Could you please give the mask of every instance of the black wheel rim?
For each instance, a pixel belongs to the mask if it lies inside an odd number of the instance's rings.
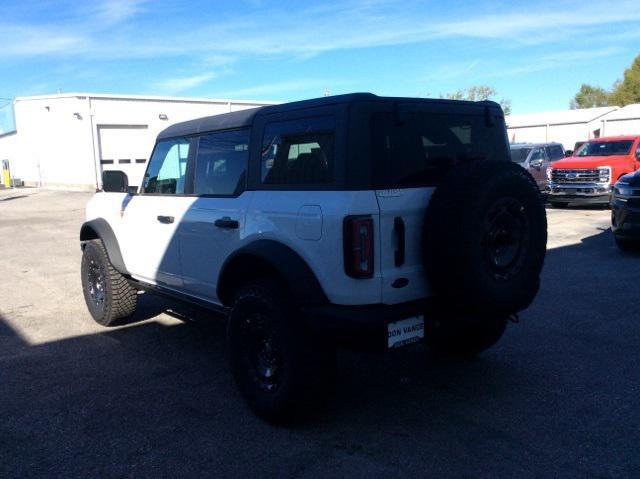
[[[104,307],[105,297],[105,287],[106,283],[105,278],[104,269],[100,263],[93,257],[91,257],[88,262],[87,275],[88,290],[91,301],[95,307],[101,309]]]
[[[510,279],[520,271],[524,262],[527,249],[529,233],[529,223],[524,207],[521,202],[514,198],[504,198],[495,202],[488,211],[485,220],[485,231],[484,242],[486,258],[489,269],[495,279],[502,281]]]
[[[270,391],[277,389],[282,373],[282,367],[283,363],[282,350],[279,338],[274,329],[271,321],[268,316],[260,313],[255,313],[248,316],[243,323],[241,333],[245,360],[254,379],[263,390]]]

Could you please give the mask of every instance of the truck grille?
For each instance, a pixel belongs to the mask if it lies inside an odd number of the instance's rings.
[[[555,183],[600,183],[609,181],[609,172],[601,172],[596,169],[557,169],[553,168],[551,172],[551,180]]]

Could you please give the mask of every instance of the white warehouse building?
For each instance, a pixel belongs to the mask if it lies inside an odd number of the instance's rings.
[[[94,190],[101,187],[101,171],[116,169],[126,172],[132,185],[139,185],[157,134],[171,124],[191,119],[271,104],[275,102],[223,100],[192,98],[70,93],[16,98],[12,103],[14,121],[10,127],[0,124],[0,164],[8,160],[12,177],[21,179],[25,185],[74,190]],[[567,149],[573,149],[575,142],[603,136],[627,134],[640,134],[640,104],[633,104],[620,108],[616,106],[514,115],[506,117],[509,138],[510,142],[560,142]],[[7,118],[6,111],[0,121]]]
[[[101,178],[103,170],[118,169],[128,173],[131,185],[139,185],[158,133],[173,123],[218,114],[266,105],[273,102],[222,100],[188,98],[72,93],[17,98],[12,102],[15,119],[15,131],[0,133],[0,161],[8,159],[12,177],[21,179],[26,186],[39,186],[72,190],[94,190],[101,187]]]
[[[511,143],[523,142],[532,143],[557,142],[562,143],[566,149],[572,149],[577,141],[582,141],[605,136],[640,134],[640,104],[632,104],[622,108],[615,106],[544,112],[529,114],[511,115],[506,117],[509,139]]]
[[[640,134],[640,104],[631,104],[617,110],[607,115],[602,118],[602,128],[603,136]]]

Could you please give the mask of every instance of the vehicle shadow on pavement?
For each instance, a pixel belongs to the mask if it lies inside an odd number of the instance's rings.
[[[272,427],[251,414],[235,389],[226,361],[225,320],[199,308],[186,306],[148,294],[143,295],[132,323],[100,333],[41,344],[28,344],[0,314],[0,411],[0,477],[51,476],[257,476],[325,477],[329,474],[359,477],[386,476],[392,473],[441,476],[564,476],[630,475],[640,460],[634,445],[640,444],[640,433],[629,418],[638,416],[639,309],[629,298],[640,283],[640,256],[619,253],[608,230],[577,244],[549,250],[540,293],[534,305],[522,314],[520,324],[511,325],[500,343],[472,362],[437,359],[419,346],[388,354],[339,353],[336,381],[328,392],[329,402],[307,419],[289,428]],[[181,322],[146,320],[168,311]],[[577,295],[585,299],[568,307],[567,297]]]
[[[3,198],[0,198],[0,201],[5,202],[5,201],[9,201],[17,199],[25,198],[31,195],[14,195],[16,196],[11,196]]]

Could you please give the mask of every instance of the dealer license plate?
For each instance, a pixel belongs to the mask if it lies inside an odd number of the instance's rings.
[[[399,347],[416,342],[424,338],[424,315],[417,316],[405,319],[388,324],[388,349]]]

